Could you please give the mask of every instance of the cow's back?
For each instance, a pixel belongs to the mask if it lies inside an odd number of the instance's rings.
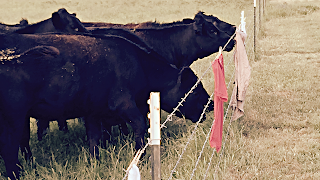
[[[42,66],[48,68],[44,71],[43,80],[37,84],[39,90],[33,93],[32,96],[38,96],[32,101],[35,101],[31,111],[32,116],[38,118],[57,119],[57,116],[70,118],[83,116],[86,113],[100,113],[109,108],[108,102],[115,96],[119,98],[126,93],[129,94],[135,94],[146,85],[144,73],[139,63],[138,59],[144,56],[145,52],[135,45],[120,37],[103,37],[103,39],[89,36],[71,35],[60,35],[52,34],[50,35],[25,35],[13,36],[14,43],[10,43],[10,37],[6,37],[5,41],[12,45],[7,48],[14,48],[20,52],[24,51],[31,47],[43,45],[56,47],[60,52],[59,56],[50,61],[46,61],[42,62]]]

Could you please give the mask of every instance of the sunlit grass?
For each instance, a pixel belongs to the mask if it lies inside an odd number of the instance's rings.
[[[270,4],[267,8],[268,15],[266,17],[267,20],[271,20],[275,18],[285,18],[294,16],[298,16],[307,15],[319,10],[320,8],[316,5],[312,5],[306,4],[302,2],[295,2],[293,3],[289,1],[290,2],[286,2],[275,4]]]
[[[224,140],[225,144],[221,158],[215,153],[213,157],[207,179],[267,179],[320,179],[320,160],[320,91],[319,86],[320,69],[319,18],[319,6],[315,3],[309,2],[305,4],[268,4],[263,27],[258,39],[259,45],[257,54],[253,55],[253,14],[251,1],[240,1],[236,3],[232,1],[172,1],[168,2],[156,1],[114,1],[89,3],[85,0],[78,3],[74,1],[66,2],[55,1],[48,3],[37,0],[33,4],[32,8],[41,9],[41,16],[31,15],[32,21],[37,21],[49,17],[52,12],[63,6],[71,12],[77,12],[77,16],[89,21],[102,21],[123,23],[147,21],[156,19],[160,22],[167,22],[193,16],[198,10],[202,10],[209,14],[213,14],[229,22],[239,24],[241,11],[245,10],[247,24],[248,38],[246,42],[247,51],[252,69],[250,84],[247,94],[245,109],[245,116],[232,123],[229,129],[229,117],[224,124]],[[18,156],[24,167],[22,179],[32,180],[37,179],[122,179],[129,164],[135,153],[133,134],[126,136],[120,135],[116,126],[113,130],[113,137],[106,149],[100,148],[101,154],[101,162],[91,160],[83,122],[76,120],[71,120],[67,122],[71,132],[65,133],[59,131],[56,123],[50,123],[51,131],[40,143],[37,139],[35,121],[31,123],[31,145],[36,167],[26,164],[22,156]],[[194,124],[187,120],[177,119],[168,123],[162,132],[161,158],[162,162],[161,166],[162,178],[167,180],[194,128]],[[189,179],[213,120],[213,113],[209,113],[206,121],[199,126],[174,174],[173,179]],[[209,160],[213,151],[207,143],[194,175],[192,179],[202,179],[208,166]],[[149,148],[139,164],[142,179],[151,179],[150,151]],[[198,61],[191,66],[199,77],[209,66],[215,55]],[[226,65],[231,61],[230,65],[226,69],[226,82],[232,80],[233,67],[232,53],[223,53]],[[14,0],[8,4],[17,6],[12,12],[17,11],[18,17],[8,16],[8,14],[2,16],[13,22],[20,20],[20,11],[22,7],[27,8],[32,5],[20,6]],[[213,91],[213,77],[211,69],[202,81],[210,95]],[[0,171],[1,175],[5,174],[4,162],[0,158]],[[47,5],[52,9],[48,15],[44,16]],[[34,12],[22,12],[25,18]],[[162,112],[162,121],[166,118],[166,114]],[[233,87],[230,86],[229,95]]]

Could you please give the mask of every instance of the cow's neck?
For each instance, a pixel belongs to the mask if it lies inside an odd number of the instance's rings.
[[[188,66],[192,64],[192,62],[198,59],[196,50],[197,48],[195,38],[195,33],[193,29],[193,24],[182,24],[184,25],[179,25],[168,27],[153,29],[136,30],[136,34],[141,37],[153,48],[161,55],[166,58],[167,62],[175,65],[179,68],[183,66]]]
[[[154,61],[150,60],[152,62],[153,67],[149,68],[145,66],[144,70],[149,72],[146,72],[147,76],[146,75],[147,84],[146,88],[143,89],[146,90],[141,93],[141,99],[137,100],[137,103],[141,105],[146,105],[146,103],[145,103],[149,97],[150,92],[160,92],[161,102],[161,108],[167,111],[171,111],[171,109],[167,108],[172,106],[167,105],[169,99],[163,98],[170,96],[170,94],[173,96],[177,96],[177,93],[180,89],[180,85],[178,82],[179,74],[180,70],[174,68],[165,62],[163,63],[154,63]],[[148,109],[149,108],[144,108],[147,110],[145,110],[147,113]]]

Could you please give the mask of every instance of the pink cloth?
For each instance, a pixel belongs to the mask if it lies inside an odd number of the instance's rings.
[[[228,101],[228,97],[227,90],[225,82],[224,67],[223,58],[222,54],[221,54],[218,59],[217,59],[212,63],[212,67],[214,74],[214,82],[215,86],[214,95],[214,122],[212,126],[209,142],[211,147],[215,147],[217,152],[219,152],[221,148],[222,137],[223,123],[223,118],[224,114],[223,103]]]
[[[240,31],[237,30],[235,40],[236,38],[236,46],[234,58],[235,66],[235,87],[234,87],[230,102],[231,108],[233,109],[233,113],[232,120],[235,120],[239,118],[244,115],[244,107],[245,97],[250,78],[251,72],[251,67],[250,67],[247,55],[245,48],[244,42],[247,36],[244,32]]]

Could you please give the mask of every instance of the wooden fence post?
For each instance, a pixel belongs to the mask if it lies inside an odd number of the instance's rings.
[[[265,0],[263,0],[263,15],[265,15]]]
[[[256,54],[256,0],[254,0],[254,58]]]
[[[161,180],[161,169],[160,148],[160,142],[161,138],[160,133],[160,93],[158,92],[151,92],[150,94],[150,98],[148,101],[150,109],[150,114],[149,112],[148,116],[150,120],[150,127],[149,131],[150,135],[151,156],[152,176],[152,180]]]
[[[260,33],[261,26],[262,12],[261,14],[262,10],[262,2],[261,4],[262,0],[259,0],[259,5],[258,3],[259,7],[259,31]]]

